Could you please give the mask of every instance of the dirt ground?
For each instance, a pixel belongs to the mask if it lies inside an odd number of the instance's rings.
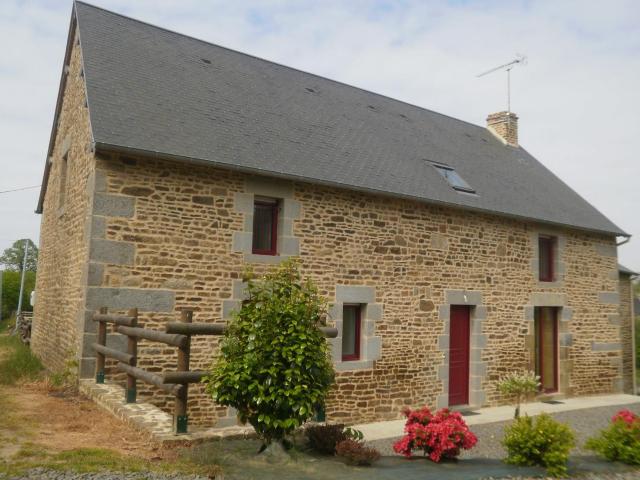
[[[134,430],[92,402],[79,396],[71,391],[51,389],[45,380],[16,386],[0,386],[0,402],[3,412],[0,418],[0,459],[7,460],[23,447],[36,445],[52,453],[88,447],[110,449],[124,455],[131,455],[149,460],[162,458],[160,450],[150,442],[146,436]]]

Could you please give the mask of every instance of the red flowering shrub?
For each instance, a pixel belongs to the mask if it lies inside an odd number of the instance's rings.
[[[615,422],[621,420],[628,425],[632,425],[635,421],[640,421],[640,417],[635,414],[629,410],[625,409],[615,414],[610,421]]]
[[[414,450],[422,450],[424,455],[428,455],[432,461],[438,462],[443,458],[456,458],[460,453],[461,449],[470,449],[476,445],[478,439],[469,429],[460,413],[452,412],[445,408],[433,415],[427,407],[416,410],[405,409],[403,413],[407,419],[405,426],[405,436],[393,445],[394,451],[407,457],[411,457]]]
[[[602,430],[598,436],[588,439],[586,443],[586,448],[594,451],[611,461],[618,461],[633,465],[640,465],[640,417],[627,409],[620,411],[612,417],[610,425],[606,429]]]

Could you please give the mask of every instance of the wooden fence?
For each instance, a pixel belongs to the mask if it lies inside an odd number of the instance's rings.
[[[175,434],[188,433],[188,421],[187,408],[189,383],[199,383],[208,372],[198,370],[190,371],[190,355],[191,337],[195,335],[205,335],[216,336],[223,335],[227,325],[207,323],[193,323],[193,310],[184,309],[181,313],[181,322],[167,322],[164,332],[146,329],[138,324],[138,309],[130,309],[126,315],[109,314],[107,308],[101,308],[99,312],[93,315],[93,320],[98,322],[97,342],[93,344],[96,355],[96,383],[105,383],[105,363],[107,357],[117,360],[117,369],[127,374],[125,399],[126,403],[136,403],[136,381],[139,380],[151,384],[175,397],[173,429]],[[178,351],[176,370],[159,375],[137,367],[137,346],[139,338],[176,347]],[[127,336],[127,352],[106,347],[107,331],[107,324],[113,324],[116,332]],[[326,337],[334,339],[337,335],[337,329],[330,327],[320,327]]]

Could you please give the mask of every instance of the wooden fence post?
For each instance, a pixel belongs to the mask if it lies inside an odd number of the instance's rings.
[[[176,396],[174,420],[174,430],[176,434],[187,433],[188,427],[187,405],[188,401],[188,383],[184,383]],[[178,348],[177,369],[178,372],[189,372],[191,335],[188,335],[188,340],[185,346]],[[186,323],[192,323],[193,315],[193,311],[184,309],[181,313],[181,322]]]
[[[128,373],[127,375],[126,398],[126,403],[136,403],[136,378]],[[134,356],[131,364],[132,368],[137,366],[137,344],[138,340],[137,337],[132,336],[128,336],[127,345],[127,354]],[[131,327],[137,327],[138,311],[136,307],[128,311],[128,315],[134,318]]]
[[[96,351],[96,383],[103,384],[105,379],[105,354]],[[107,332],[107,327],[106,322],[100,321],[98,323],[97,344],[104,346],[106,346]],[[108,310],[107,307],[100,307],[100,314],[107,314]]]

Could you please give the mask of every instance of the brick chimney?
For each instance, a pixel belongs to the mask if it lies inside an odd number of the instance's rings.
[[[487,128],[506,143],[511,146],[518,147],[518,119],[517,115],[511,112],[502,111],[497,113],[490,114],[487,118]]]

